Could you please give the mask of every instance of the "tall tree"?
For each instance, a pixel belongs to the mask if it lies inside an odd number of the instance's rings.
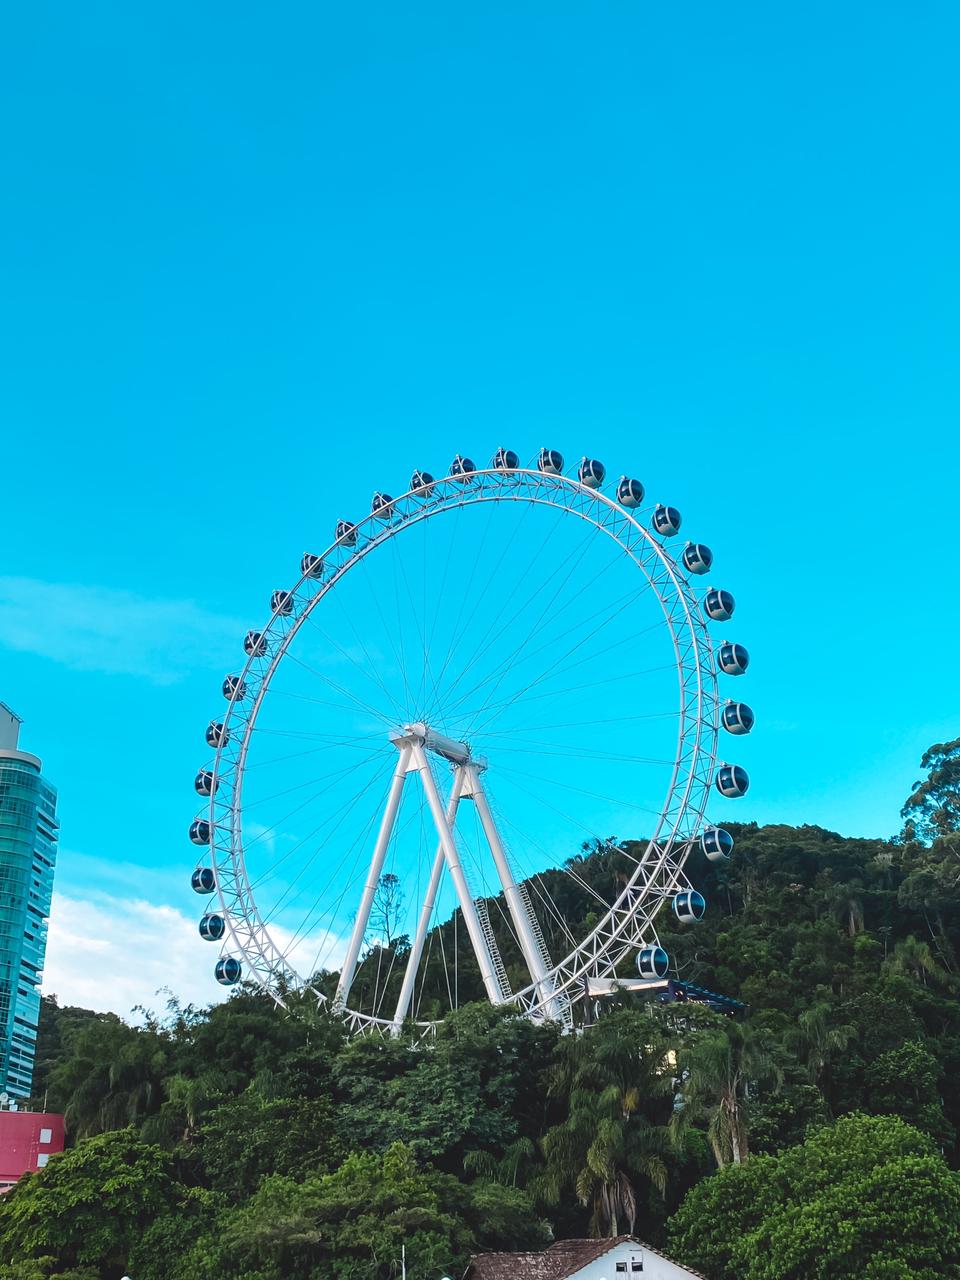
[[[671,1123],[675,1136],[679,1137],[692,1124],[705,1119],[708,1140],[718,1166],[741,1163],[749,1153],[749,1091],[764,1081],[779,1083],[782,1073],[769,1035],[744,1023],[716,1017],[711,1021],[701,1018],[701,1025],[686,1038],[679,1051],[680,1092]]]
[[[812,1083],[819,1084],[824,1072],[835,1054],[842,1053],[856,1036],[856,1029],[852,1024],[836,1021],[833,1004],[825,999],[819,999],[799,1015],[796,1035],[790,1038],[799,1055],[806,1064]]]
[[[64,1112],[68,1130],[74,1137],[84,1137],[142,1123],[145,1117],[160,1109],[163,1098],[163,1081],[170,1065],[170,1046],[164,1035],[154,1027],[133,1028],[112,1015],[85,1023],[75,1037],[69,1056],[54,1068],[49,1074],[49,1106]]]
[[[913,789],[902,810],[905,821],[903,836],[907,841],[916,840],[926,844],[960,830],[960,737],[950,742],[932,745],[921,758],[921,768],[926,771],[926,777],[914,783]]]
[[[671,1041],[661,1026],[644,1014],[629,1010],[608,1016],[584,1036],[566,1040],[560,1047],[560,1060],[552,1075],[551,1091],[567,1099],[567,1116],[542,1138],[546,1169],[537,1184],[546,1203],[558,1204],[565,1190],[572,1187],[582,1205],[590,1209],[590,1231],[597,1236],[633,1232],[637,1217],[637,1180],[643,1178],[662,1193],[666,1187],[670,1149],[669,1133],[664,1123],[670,1104],[657,1106],[657,1101],[672,1097],[673,1073]]]

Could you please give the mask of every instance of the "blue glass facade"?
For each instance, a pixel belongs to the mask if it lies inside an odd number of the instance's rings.
[[[18,720],[0,703],[0,1088],[15,1098],[30,1097],[40,1003],[40,991],[57,849],[58,832],[56,790],[42,777],[40,760],[17,749]]]

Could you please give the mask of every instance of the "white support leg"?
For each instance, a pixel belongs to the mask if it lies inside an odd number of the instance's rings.
[[[333,1003],[335,1010],[344,1007],[352,985],[375,894],[379,883],[391,835],[399,807],[404,783],[410,762],[412,749],[408,742],[400,746],[399,757],[392,781],[360,904],[354,924]]]
[[[420,742],[415,739],[412,749],[412,764],[419,770],[424,788],[468,933],[480,969],[481,977],[491,1003],[500,1005],[503,1001],[503,994],[495,970],[493,961],[462,866],[451,828],[447,822],[430,763]]]
[[[445,858],[442,840],[438,844],[427,889],[414,938],[408,955],[402,984],[391,1028],[391,1035],[398,1036],[410,1009],[417,974],[420,964],[435,904]],[[453,831],[463,783],[463,767],[455,766],[454,780],[446,811],[447,826]]]
[[[536,936],[530,914],[531,909],[522,895],[513,873],[480,780],[479,770],[471,763],[463,767],[467,777],[464,792],[472,797],[494,861],[523,956],[532,980],[538,987],[542,1006],[549,1016],[559,1020],[560,1014],[556,1006],[555,994],[541,947],[542,940]]]

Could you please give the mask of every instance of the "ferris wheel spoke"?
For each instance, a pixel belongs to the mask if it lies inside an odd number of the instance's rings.
[[[357,763],[352,761],[349,764],[329,773],[309,778],[305,781],[250,802],[246,807],[246,812],[287,795],[326,780],[332,779],[334,784],[347,777],[356,771]],[[351,744],[340,744],[345,746]]]
[[[526,662],[542,653],[548,652],[550,645],[545,645],[531,653],[522,653],[522,648],[512,655],[512,661],[500,665],[497,680],[493,681],[483,701],[472,717],[467,733],[488,733],[503,711],[512,707],[536,686],[547,685],[559,675],[580,665],[574,662],[565,668],[559,665],[589,641],[609,620],[605,618],[589,632],[557,658],[551,658],[548,667],[540,667],[534,678],[499,701],[493,701],[498,692],[502,692],[504,680]],[[493,717],[486,714],[494,709]],[[637,632],[638,637],[646,632]],[[623,602],[617,602],[618,608]]]
[[[509,670],[514,657],[536,634],[550,615],[551,606],[557,593],[554,578],[544,574],[540,587],[526,598],[518,613],[512,615],[508,608],[504,611],[507,619],[486,644],[479,648],[475,656],[465,666],[446,696],[452,701],[458,682],[519,619],[531,605],[553,589],[552,594],[547,594],[547,601],[524,640],[517,644],[510,655],[499,663],[492,674],[487,676],[465,696],[469,697],[480,688],[487,684],[495,692],[505,672]],[[583,550],[575,547],[565,559],[562,566],[567,572],[563,580],[563,586],[570,579],[582,562]],[[541,559],[549,541],[548,537],[532,564]],[[521,577],[520,582],[524,581],[526,577]]]
[[[318,742],[333,747],[351,745],[351,740],[341,737],[311,730],[299,729],[275,729],[263,727],[255,727],[254,732],[260,737],[275,737],[300,741]],[[360,749],[372,749],[368,746]]]
[[[321,893],[315,896],[314,903],[293,935],[288,949],[292,948],[316,926],[315,908],[324,898],[339,871],[344,867],[352,854],[354,859],[351,871],[346,880],[341,897],[348,892],[353,882],[362,848],[363,834],[357,836],[341,857],[340,862]],[[365,788],[356,794],[348,805],[336,816],[337,820],[328,834],[315,848],[275,905],[272,914],[263,921],[265,925],[277,919],[281,910],[291,901],[291,892],[304,877],[325,847],[328,840],[337,832],[365,792]],[[374,810],[361,830],[364,834],[372,828],[377,814]],[[327,823],[312,832],[308,840],[317,835]]]
[[[672,664],[667,663],[595,681],[591,681],[557,690],[544,691],[526,698],[528,702],[548,700],[607,686],[674,669]],[[489,711],[500,711],[516,702],[516,697],[509,697],[499,704],[494,704],[486,709]]]
[[[433,687],[434,696],[439,702],[439,692],[430,667],[427,641],[424,628],[426,619],[421,617],[421,611],[412,607],[402,611],[399,598],[397,604],[398,623],[402,621],[402,616],[412,617],[420,643],[422,658],[416,701],[411,706],[408,692],[408,710],[412,715],[425,705],[427,694],[426,684],[429,677]],[[405,568],[403,557],[399,552],[396,539],[391,539],[391,544],[394,548],[394,556],[395,570],[402,582],[405,598],[409,603],[416,599]],[[423,591],[425,597],[426,585],[426,571],[424,567]]]
[[[668,711],[644,713],[618,717],[608,717],[583,721],[574,721],[518,726],[505,730],[488,729],[484,738],[515,738],[517,735],[548,730],[555,730],[588,727],[607,727],[613,724],[640,722],[650,720],[659,720],[677,717],[678,713],[676,708]]]
[[[536,602],[551,587],[551,579],[544,574],[540,585],[533,593],[525,596],[519,610],[514,610],[513,601],[528,583],[527,574],[518,574],[516,584],[479,642],[473,655],[463,666],[455,682],[446,694],[448,702],[452,702],[458,684],[474,667],[528,608]],[[552,539],[550,530],[535,554],[530,557],[530,563],[535,564],[543,559]],[[577,547],[563,560],[564,567],[571,563],[575,568],[581,553]],[[467,696],[471,696],[486,681],[481,681]],[[504,616],[507,620],[498,627],[498,623]]]
[[[530,747],[537,746],[542,749],[535,753],[539,756],[582,761],[586,753],[583,748],[567,743],[552,744],[539,742],[518,746],[500,746],[497,751],[498,760],[504,755],[522,755],[529,759],[531,755]],[[650,765],[661,767],[672,767],[673,759],[642,756],[591,748],[589,752],[590,759],[621,763]]]
[[[387,699],[393,703],[397,717],[402,721],[405,707],[410,708],[410,694],[404,647],[404,629],[397,589],[396,573],[393,580],[397,618],[393,626],[388,622],[381,606],[380,593],[374,584],[369,584],[370,572],[367,558],[363,557],[360,561],[363,580],[368,583],[368,596],[377,614],[380,625],[380,634],[386,637],[392,650],[396,666],[404,686],[404,703],[400,702],[395,695],[391,694],[364,646],[364,654],[371,666],[371,672]],[[346,610],[341,609],[362,646],[362,641],[355,625]],[[393,548],[396,556],[395,538],[387,541]]]
[[[539,671],[536,677],[518,690],[501,705],[500,711],[508,708],[522,698],[530,689],[549,682],[592,659],[585,658],[564,666],[567,659],[577,652],[608,624],[609,619],[605,618],[587,634],[567,649],[565,653],[551,663],[549,670]],[[639,632],[629,633],[609,648],[613,649],[624,643],[632,642],[651,632],[655,628],[651,626]],[[470,729],[483,732],[489,721],[477,723],[475,719]],[[488,710],[490,703],[489,697],[478,714],[478,719]],[[648,588],[644,587],[637,594],[637,599]]]
[[[479,556],[470,577],[472,608],[461,626],[454,627],[443,667],[444,674],[454,654],[458,652],[461,641],[467,636],[478,613],[484,607],[494,583],[498,580],[508,560],[515,557],[517,547],[523,545],[523,533],[534,507],[526,504],[511,538],[505,543],[482,588],[475,586],[474,581],[479,563]],[[444,692],[442,704],[438,703],[438,707],[446,718],[456,712],[456,690],[466,675],[486,651],[484,642],[495,623],[495,618],[476,647],[473,655],[460,663],[453,682]],[[527,574],[518,572],[516,584],[503,610],[509,611],[514,597],[527,579]],[[550,542],[549,529],[539,550],[529,557],[529,564],[534,565],[543,557]],[[490,504],[487,533],[497,510],[496,504]],[[530,602],[528,597],[521,607],[521,612]],[[464,595],[463,604],[468,598]]]
[[[335,691],[346,697],[353,706],[353,710],[360,709],[375,717],[386,725],[391,725],[392,716],[387,715],[379,708],[359,698],[350,691],[330,678],[302,659],[293,654],[289,654],[290,659],[298,666],[310,673]],[[333,703],[332,706],[346,709],[349,703]]]
[[[397,706],[396,702],[380,675],[380,664],[375,663],[348,613],[341,607],[341,614],[354,635],[364,655],[363,663],[336,641],[313,619],[312,614],[305,615],[307,622],[329,645],[341,654],[367,679],[376,683],[387,702]],[[355,702],[364,709],[373,712],[389,722],[391,717],[384,715],[344,686],[313,667],[307,668],[333,689]]]
[[[356,803],[365,795],[370,785],[371,779],[366,776],[362,785],[344,807],[331,813],[305,837],[298,841],[284,854],[272,862],[270,870],[252,883],[251,888],[260,886],[268,882],[269,878],[275,875],[278,868],[339,817],[341,821],[346,813],[351,812]],[[342,778],[356,773],[356,767],[352,765],[312,799],[328,793],[338,781]],[[258,836],[244,842],[244,851],[246,856],[262,840],[262,836]],[[278,827],[288,819],[284,818],[269,828],[266,828],[264,834],[275,834]],[[288,890],[307,869],[305,865],[288,888]],[[322,846],[318,845],[313,857],[320,852]],[[292,812],[287,817],[293,816]]]
[[[322,787],[312,795],[279,818],[268,827],[262,827],[258,833],[249,840],[244,841],[244,853],[249,851],[270,837],[275,837],[283,826],[287,822],[330,791],[339,779],[356,772],[356,764],[340,772],[328,786]]]
[[[451,626],[446,653],[434,682],[435,689],[443,688],[443,680],[452,656],[458,643],[462,618],[469,601],[473,600],[472,594],[465,591],[461,595],[459,607]],[[472,583],[476,577],[484,553],[496,508],[491,505],[486,512],[486,521],[481,535],[476,541],[476,547],[473,565],[468,572],[464,566],[458,571],[464,580]],[[471,618],[478,602],[474,600]],[[425,648],[424,657],[425,661],[430,660]],[[431,707],[432,714],[438,707]]]
[[[561,816],[575,823],[590,835],[599,837],[599,833],[564,811],[522,785],[515,779],[522,777],[567,792],[576,792],[651,816],[660,817],[659,812],[652,808],[572,785],[566,782],[560,782],[546,775],[533,774],[529,772],[508,767],[502,767],[499,771],[505,779]]]
[[[273,702],[282,699],[288,699],[298,706],[321,707],[343,711],[351,710],[348,704],[343,702],[335,702],[325,699],[321,699],[292,690],[271,686],[267,692]],[[381,741],[383,737],[383,729],[381,725],[376,730],[363,733],[352,733],[348,735],[340,735],[340,740],[364,738],[376,738]],[[358,710],[366,710],[366,707],[358,707]]]
[[[626,599],[616,599],[599,614],[585,614],[570,628],[550,640],[549,644],[542,645],[528,653],[518,650],[509,668],[514,669],[522,662],[528,662],[548,651],[561,640],[573,634],[592,620],[594,624],[589,633],[569,647],[555,663],[562,662],[608,626],[614,616],[621,615],[644,596],[651,589],[648,582]],[[635,643],[638,639],[659,629],[661,624],[656,622],[638,631],[630,631],[608,647],[610,651],[627,643]],[[594,660],[608,650],[602,650],[583,661]],[[551,673],[555,664],[551,663]]]
[[[561,640],[584,625],[595,623],[591,635],[603,628],[612,613],[622,613],[643,596],[650,588],[649,580],[625,599],[617,597],[602,611],[583,612],[583,601],[580,592],[566,607],[581,609],[581,616],[573,626],[558,636],[552,636],[549,643],[529,652],[528,646],[558,615],[557,606],[563,592],[582,565],[582,552],[571,557],[572,563],[558,586],[555,580],[557,575],[545,581],[544,587],[553,586],[553,594],[537,621],[524,638],[502,660],[485,682],[490,686],[486,701],[490,702],[498,690],[506,674],[516,669],[519,664],[547,651]],[[591,592],[595,590],[616,563],[611,559],[591,578]],[[594,529],[594,540],[600,530]],[[575,644],[568,653],[579,646]],[[566,562],[561,568],[567,568]]]
[[[286,753],[280,756],[271,757],[246,763],[244,769],[244,774],[249,774],[263,771],[278,764],[304,760],[305,758],[315,756],[340,747],[345,749],[354,748],[358,750],[363,750],[348,740],[341,743],[331,743],[305,749],[301,751]]]
[[[436,600],[426,648],[426,660],[429,664],[429,654],[433,651],[437,628],[441,613],[446,600],[447,586],[452,563],[456,536],[462,520],[463,506],[457,506],[453,519],[456,529],[450,538],[437,591],[435,596]],[[425,568],[424,575],[425,588],[429,579]],[[426,616],[424,622],[426,630]],[[431,706],[431,712],[435,709]]]
[[[472,590],[473,607],[459,631],[455,630],[448,649],[448,656],[444,664],[444,672],[451,655],[457,650],[461,641],[468,633],[479,611],[484,605],[495,582],[501,574],[509,556],[513,554],[517,545],[522,545],[522,535],[531,513],[535,508],[531,505],[526,505],[521,515],[512,537],[506,541],[482,588]],[[446,715],[450,715],[454,692],[459,682],[470,668],[472,661],[468,661],[462,668],[447,693],[443,709]],[[496,510],[495,505],[491,503],[490,510],[491,520]],[[549,536],[544,542],[544,547],[548,546]],[[518,580],[522,581],[522,576],[518,574]]]
[[[573,662],[558,666],[556,674],[565,674],[588,662],[595,662],[600,658],[627,645],[635,645],[637,641],[661,629],[663,624],[659,621],[639,630],[628,630],[616,640],[600,649],[595,650]],[[565,652],[558,662],[563,663],[597,635],[609,622],[608,618]],[[636,595],[635,600],[647,591],[650,587],[645,587]]]

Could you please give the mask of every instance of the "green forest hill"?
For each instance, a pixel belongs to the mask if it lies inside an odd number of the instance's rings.
[[[849,839],[813,826],[735,826],[736,854],[720,868],[697,856],[689,874],[710,905],[703,923],[683,928],[664,912],[660,936],[682,978],[746,1002],[747,1017],[729,1020],[700,1007],[614,1001],[589,1030],[567,1036],[476,1000],[446,1017],[434,1041],[347,1039],[339,1022],[303,1000],[288,1014],[252,987],[205,1011],[170,1004],[134,1027],[113,1016],[44,1002],[35,1083],[37,1103],[66,1114],[70,1147],[0,1200],[0,1280],[120,1280],[388,1280],[398,1274],[402,1241],[411,1280],[458,1276],[472,1251],[541,1247],[553,1238],[632,1231],[716,1280],[960,1279],[960,886],[960,739],[928,751],[896,840]],[[621,873],[624,845],[611,841],[576,855],[577,878],[551,872],[551,888],[571,922],[588,922],[592,896],[579,883],[609,889]],[[391,956],[368,956],[358,981],[389,982]],[[461,994],[479,997],[466,953],[460,953]]]

